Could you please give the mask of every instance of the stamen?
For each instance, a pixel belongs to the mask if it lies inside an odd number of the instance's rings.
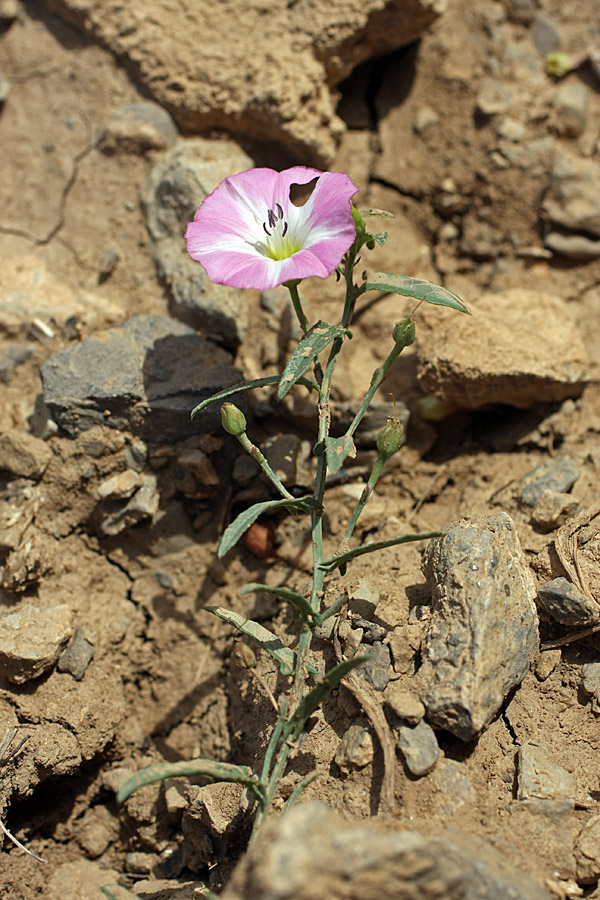
[[[267,230],[266,223],[263,222],[263,228],[266,233],[269,237],[271,237],[271,233]]]
[[[272,209],[268,209],[268,221],[271,228],[275,227],[276,223],[277,223],[277,219]]]
[[[286,234],[288,229],[288,223],[287,220],[284,224],[284,228],[282,233],[282,237],[285,237]]]
[[[278,217],[281,219],[283,219],[283,211],[282,206],[278,203],[277,202],[276,206],[278,213]]]

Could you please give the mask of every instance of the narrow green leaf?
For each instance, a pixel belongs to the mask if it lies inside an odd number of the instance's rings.
[[[262,592],[268,594],[277,596],[289,602],[299,615],[304,622],[311,623],[313,616],[313,611],[308,600],[302,595],[290,589],[279,586],[273,586],[257,583],[246,584],[240,591],[240,594]]]
[[[360,214],[364,217],[372,217],[391,218],[395,218],[395,215],[392,213],[381,209],[375,208],[368,208],[359,210]]]
[[[136,790],[143,786],[170,778],[187,776],[191,777],[202,776],[210,778],[216,782],[230,782],[243,784],[253,790],[257,788],[259,783],[258,777],[247,767],[198,758],[191,760],[185,760],[172,763],[159,763],[143,768],[133,775],[122,785],[117,794],[117,801],[120,805]]]
[[[121,886],[117,885],[106,885],[101,887],[101,890],[109,900],[141,900],[138,894],[133,894]]]
[[[206,606],[205,609],[235,628],[241,633],[253,640],[278,662],[282,675],[292,675],[295,659],[295,653],[289,648],[284,646],[280,640],[270,631],[262,625],[239,614],[221,607],[214,607]]]
[[[292,511],[305,512],[311,508],[311,499],[315,503],[314,498],[309,497],[292,500],[285,499],[265,501],[255,504],[243,512],[228,526],[223,535],[218,550],[218,557],[222,558],[237,542],[245,532],[264,512],[280,508],[286,508]]]
[[[355,458],[356,454],[356,449],[351,435],[345,435],[339,438],[328,437],[324,439],[326,457],[328,468],[332,474],[336,474],[341,468],[347,457]]]
[[[300,734],[307,720],[319,706],[325,698],[341,681],[349,672],[370,659],[371,655],[363,655],[339,663],[326,673],[318,684],[301,699],[294,713],[286,725],[284,731],[285,737],[295,740]]]
[[[279,400],[283,399],[293,385],[297,383],[311,365],[315,357],[336,338],[342,338],[351,334],[344,326],[332,325],[320,320],[305,333],[289,360],[280,379],[277,395]]]
[[[371,290],[375,290],[398,294],[425,301],[432,304],[452,308],[464,313],[470,314],[468,307],[457,295],[447,289],[427,281],[403,275],[381,272],[367,273],[366,282],[358,288],[361,294]]]
[[[369,553],[406,543],[422,540],[432,539],[441,536],[440,532],[434,531],[404,535],[399,537],[380,542],[376,542],[358,547],[324,561],[319,566],[320,569],[325,571],[329,574],[342,565],[355,558]]]
[[[241,382],[231,386],[211,396],[203,401],[194,408],[191,414],[192,419],[199,413],[212,404],[220,401],[234,394],[257,388],[275,385],[280,382],[280,376],[274,375],[246,382]],[[318,385],[314,382],[304,378],[300,378],[296,381],[310,390],[318,390]]]

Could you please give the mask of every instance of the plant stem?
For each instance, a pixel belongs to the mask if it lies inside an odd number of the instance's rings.
[[[281,495],[286,499],[294,500],[293,496],[284,486],[258,447],[252,443],[245,432],[238,436],[238,440],[242,446],[249,454],[261,467],[267,476]]]
[[[308,322],[303,310],[297,286],[297,284],[293,282],[288,282],[284,285],[287,287],[290,294],[293,306],[301,328],[304,334],[308,329]]]
[[[380,454],[375,463],[373,469],[360,497],[356,504],[349,521],[342,542],[343,547],[351,537],[359,517],[367,502],[371,495],[384,467],[386,458]]]

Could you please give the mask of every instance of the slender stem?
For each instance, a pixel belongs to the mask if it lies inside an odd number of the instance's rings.
[[[395,344],[384,362],[373,374],[369,388],[346,434],[352,437],[355,432],[371,402],[375,394],[385,379],[391,367],[404,348],[402,344]]]
[[[342,543],[343,547],[352,535],[358,519],[367,502],[371,495],[384,467],[386,458],[380,454],[375,463],[372,472],[354,509],[346,529]]]
[[[270,768],[273,754],[280,738],[284,727],[288,708],[287,701],[284,700],[281,707],[278,718],[269,742],[263,763],[263,766],[260,778],[260,783],[266,788]]]
[[[301,328],[305,334],[308,329],[308,321],[304,313],[301,302],[297,286],[297,284],[293,282],[288,282],[284,285],[287,287],[290,294],[293,306]]]
[[[279,478],[271,467],[259,448],[252,443],[245,432],[238,436],[238,440],[242,446],[260,466],[281,495],[286,499],[294,500],[293,495],[284,487]]]

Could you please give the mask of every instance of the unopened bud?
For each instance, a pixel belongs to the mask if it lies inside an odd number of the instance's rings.
[[[366,232],[366,225],[364,220],[360,212],[352,205],[351,209],[353,220],[355,225],[356,233],[358,237],[363,236]]]
[[[395,343],[403,347],[411,345],[415,339],[415,323],[410,317],[406,317],[395,324],[392,336]]]
[[[246,418],[240,409],[230,402],[225,402],[221,408],[221,415],[222,425],[225,431],[237,437],[245,433],[247,426]]]
[[[397,418],[388,418],[386,425],[382,428],[377,437],[377,448],[380,455],[386,460],[399,450],[403,441],[404,431]]]
[[[257,662],[256,656],[253,650],[247,645],[241,641],[234,641],[233,654],[235,662],[240,668],[251,669],[255,667]]]

